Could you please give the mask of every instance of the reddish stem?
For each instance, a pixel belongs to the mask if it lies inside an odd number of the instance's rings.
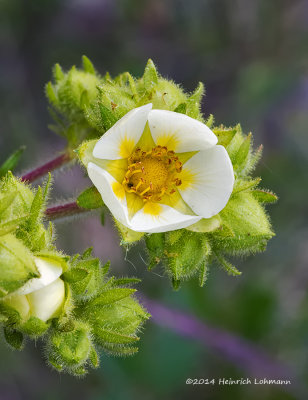
[[[52,220],[69,216],[87,211],[89,210],[87,210],[78,206],[76,202],[72,202],[60,205],[51,207],[46,209],[45,214],[48,220]]]
[[[47,173],[52,171],[60,167],[65,164],[71,160],[71,158],[70,154],[66,152],[57,157],[50,161],[42,165],[41,166],[30,171],[21,177],[21,181],[30,183],[47,174]]]

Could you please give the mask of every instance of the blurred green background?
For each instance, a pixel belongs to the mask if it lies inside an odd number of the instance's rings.
[[[142,246],[135,247],[127,254],[119,247],[117,234],[109,217],[102,228],[96,214],[66,224],[57,222],[58,245],[68,252],[77,252],[93,244],[96,254],[105,261],[111,259],[114,274],[136,275],[144,279],[139,288],[143,293],[164,303],[191,313],[207,323],[249,340],[292,369],[303,385],[308,385],[308,227],[307,186],[308,150],[308,2],[304,0],[148,0],[0,0],[0,161],[22,144],[27,146],[18,172],[41,164],[63,148],[64,142],[48,130],[49,119],[43,88],[51,76],[51,68],[57,61],[65,68],[80,64],[81,55],[86,54],[101,73],[108,71],[113,75],[126,70],[139,77],[149,56],[153,59],[162,75],[174,79],[190,92],[202,80],[208,92],[202,106],[205,114],[213,113],[217,124],[233,125],[240,122],[245,132],[253,131],[256,146],[263,143],[265,152],[256,174],[262,176],[264,187],[269,187],[279,195],[280,201],[269,209],[277,236],[270,242],[267,252],[235,263],[243,273],[239,278],[230,277],[216,268],[212,268],[206,287],[200,289],[195,281],[187,284],[178,292],[172,292],[168,281],[158,269],[147,273]],[[0,400],[39,399],[49,400],[76,399],[98,400],[163,399],[298,399],[294,382],[290,393],[285,386],[190,386],[185,384],[186,378],[228,378],[251,377],[249,373],[211,348],[181,337],[152,323],[148,323],[141,340],[139,354],[133,358],[119,359],[102,356],[100,369],[91,373],[83,380],[58,374],[44,365],[39,344],[29,343],[23,353],[11,352],[2,341],[0,345]],[[89,182],[77,166],[55,176],[54,199],[74,198]]]

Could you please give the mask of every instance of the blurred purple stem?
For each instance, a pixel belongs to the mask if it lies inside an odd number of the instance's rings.
[[[78,206],[76,202],[72,202],[64,204],[55,206],[46,209],[45,214],[48,220],[52,220],[61,218],[81,213],[90,210],[87,210]]]
[[[21,177],[21,181],[30,183],[40,178],[50,172],[60,167],[65,164],[71,160],[71,155],[67,152],[65,152],[52,160],[30,171]]]
[[[270,379],[290,380],[292,384],[283,386],[284,390],[299,392],[295,384],[294,372],[287,366],[265,353],[265,351],[249,341],[215,327],[212,327],[190,314],[170,308],[154,300],[149,299],[143,296],[140,296],[142,302],[152,316],[152,321],[158,325],[167,328],[179,335],[199,342],[206,347],[219,353],[225,358],[244,371],[248,372],[252,381],[254,378],[261,379],[265,378]]]

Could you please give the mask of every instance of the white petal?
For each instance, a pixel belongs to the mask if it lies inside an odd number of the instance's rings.
[[[41,289],[31,293],[27,295],[28,300],[30,304],[31,312],[31,316],[35,316],[39,318],[44,321],[57,316],[61,310],[65,297],[65,289],[64,282],[59,278],[49,285]]]
[[[139,232],[153,233],[164,232],[187,227],[188,226],[200,220],[201,217],[189,215],[182,214],[173,208],[162,204],[158,204],[161,208],[161,212],[155,216],[144,212],[144,208],[138,211],[133,217],[130,222],[130,229]]]
[[[186,170],[195,175],[192,184],[187,187],[184,191],[179,186],[179,191],[184,200],[196,214],[206,218],[210,218],[218,213],[224,208],[228,201],[233,189],[234,180],[234,176],[232,164],[228,154],[223,146],[218,145],[210,149],[197,153],[184,164],[183,169],[183,173]]]
[[[90,162],[87,169],[89,177],[98,190],[101,195],[104,202],[111,212],[116,219],[126,226],[128,226],[128,214],[127,205],[124,188],[105,170]],[[115,193],[115,186],[113,185],[118,185],[122,187],[123,192],[123,196],[117,196]]]
[[[55,281],[62,273],[62,269],[61,264],[55,261],[51,261],[46,258],[35,257],[34,260],[37,268],[41,276],[37,278],[30,279],[26,284],[13,293],[16,294],[28,294],[44,287]]]
[[[100,159],[114,160],[129,157],[135,146],[139,140],[144,130],[147,120],[148,114],[152,108],[152,104],[147,104],[147,105],[131,110],[107,131],[96,144],[93,151],[93,156]]]
[[[148,116],[149,125],[153,139],[156,145],[166,146],[170,150],[177,152],[197,151],[207,149],[213,146],[217,143],[217,137],[206,125],[186,115],[174,112],[163,110],[151,110]]]

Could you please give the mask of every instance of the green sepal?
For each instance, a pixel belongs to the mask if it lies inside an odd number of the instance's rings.
[[[228,274],[233,276],[237,276],[241,275],[241,272],[233,265],[228,261],[220,254],[218,252],[214,252],[215,255],[220,265]]]
[[[79,207],[86,209],[94,209],[102,207],[104,204],[101,196],[96,187],[93,186],[86,189],[77,197],[77,201],[76,201]]]
[[[20,325],[20,328],[22,332],[28,335],[33,338],[34,337],[35,338],[40,336],[44,334],[48,329],[50,325],[50,323],[45,322],[38,318],[34,316],[31,316],[27,321]]]
[[[100,287],[101,287],[103,278],[102,271],[100,268],[100,264],[99,259],[95,258],[91,258],[89,259],[79,259],[73,262],[70,270],[63,274],[63,279],[69,283],[72,290],[74,296],[80,299],[88,299],[94,296],[97,292]]]
[[[262,189],[252,190],[252,194],[257,201],[261,203],[274,203],[278,200],[278,196],[272,192],[267,190]]]
[[[192,118],[194,118],[202,121],[203,120],[201,112],[200,113],[202,97],[204,96],[205,90],[204,86],[202,82],[199,82],[198,86],[197,87],[191,96],[188,98],[186,103],[187,107],[186,114]]]
[[[125,226],[121,223],[118,220],[114,219],[115,224],[121,237],[121,244],[125,246],[125,245],[129,245],[138,241],[141,240],[145,233],[141,232],[137,232],[132,230]]]
[[[145,90],[150,93],[154,86],[158,84],[158,75],[154,64],[152,60],[150,59],[149,59],[146,65],[143,77],[144,84]]]
[[[248,159],[251,146],[251,139],[252,137],[251,132],[250,134],[246,136],[234,157],[234,164],[233,166],[235,171],[239,171],[243,170],[246,164]]]
[[[267,242],[274,234],[271,229],[268,218],[263,208],[250,192],[240,192],[231,197],[226,207],[221,211],[220,215],[223,223],[230,227],[233,233],[233,237],[220,237],[218,234],[212,239],[217,240],[215,247],[232,254],[242,254],[260,251],[264,250]]]
[[[0,297],[10,293],[16,290],[25,284],[29,279],[40,276],[34,262],[32,255],[28,248],[12,234],[8,234],[0,237],[0,286],[1,290]]]
[[[89,335],[90,329],[88,325],[82,322],[77,322],[74,330],[66,332],[54,330],[50,333],[47,344],[47,349],[48,357],[52,360],[56,360],[58,365],[64,368],[75,368],[81,366],[86,363],[91,349],[92,345]]]
[[[145,237],[145,241],[146,245],[149,255],[149,264],[148,269],[152,269],[154,267],[162,261],[164,257],[165,235],[162,233],[153,233],[155,234],[146,235]]]
[[[201,267],[207,260],[207,259],[210,254],[210,245],[204,234],[194,233],[183,230],[179,231],[175,231],[167,233],[165,239],[165,261],[167,272],[175,283],[185,280],[197,274]],[[181,232],[181,235],[174,235],[178,232]]]
[[[96,72],[94,67],[92,63],[88,57],[84,55],[82,57],[82,61],[83,69],[84,71],[89,73],[95,75]]]
[[[12,171],[17,165],[25,149],[25,146],[21,146],[21,147],[10,155],[0,167],[0,178],[4,176],[9,172],[7,171]]]
[[[187,109],[187,105],[186,103],[182,103],[178,105],[174,110],[174,112],[185,114],[186,114]]]
[[[95,346],[91,346],[91,348],[89,354],[89,361],[92,367],[94,368],[98,368],[99,366],[99,357],[97,352],[94,347]]]
[[[222,125],[219,127],[213,128],[213,132],[214,132],[218,139],[218,143],[216,144],[226,147],[228,146],[237,132],[237,129],[235,128],[226,128]]]
[[[206,219],[204,218],[202,219],[196,223],[186,228],[187,230],[195,232],[210,232],[214,231],[222,226],[221,218],[217,215],[213,217]]]
[[[11,328],[5,327],[3,329],[4,333],[4,337],[6,341],[9,346],[16,350],[22,350],[24,346],[24,338],[22,333],[21,332]]]
[[[114,288],[103,292],[97,297],[93,300],[88,303],[87,306],[88,308],[99,307],[107,305],[118,301],[131,295],[136,292],[136,289],[124,288]]]
[[[235,182],[233,189],[232,195],[243,191],[247,191],[252,189],[258,185],[261,181],[261,178],[257,178],[250,180],[236,179]]]

